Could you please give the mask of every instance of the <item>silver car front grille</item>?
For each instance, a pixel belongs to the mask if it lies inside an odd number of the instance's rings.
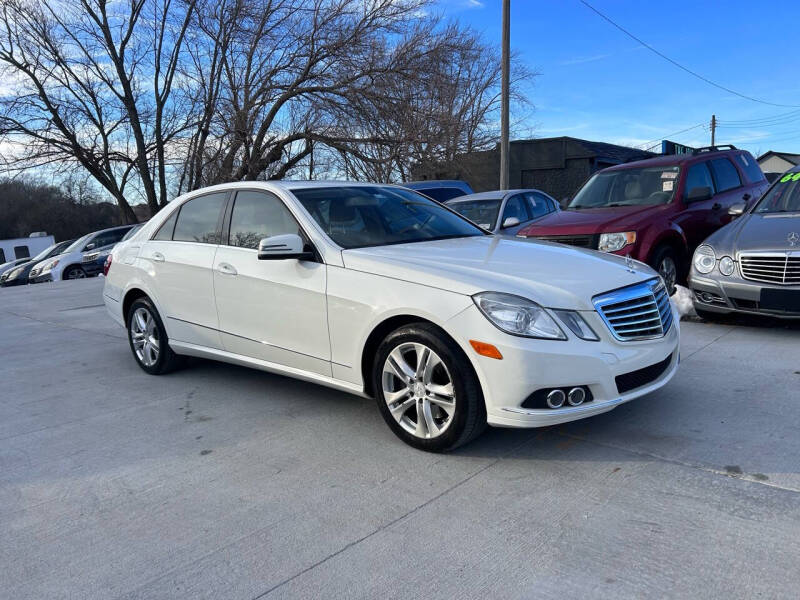
[[[655,279],[599,295],[593,298],[593,305],[616,339],[623,341],[634,341],[662,337],[668,332],[673,320],[669,297],[661,280]]]
[[[800,253],[782,252],[762,252],[764,253],[740,254],[739,259],[742,278],[759,282],[783,285],[800,285]]]

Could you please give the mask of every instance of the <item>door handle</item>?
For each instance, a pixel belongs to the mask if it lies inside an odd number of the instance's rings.
[[[238,271],[233,266],[226,262],[218,263],[217,269],[221,274],[230,275],[237,275]]]
[[[723,207],[722,206],[719,202],[713,203],[712,210],[719,210]]]
[[[163,254],[159,252],[153,252],[151,256],[151,259],[155,262],[164,262],[165,258]]]
[[[750,200],[752,196],[749,193],[745,193],[742,197],[742,199],[746,202]]]

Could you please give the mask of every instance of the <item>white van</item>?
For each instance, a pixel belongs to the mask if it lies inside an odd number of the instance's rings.
[[[25,238],[19,238],[0,240],[0,264],[13,261],[19,259],[32,257],[38,254],[45,249],[55,244],[55,238],[51,235],[47,235],[46,232],[36,232]]]

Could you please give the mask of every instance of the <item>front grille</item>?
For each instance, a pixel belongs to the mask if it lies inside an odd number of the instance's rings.
[[[618,393],[622,394],[627,392],[644,386],[658,379],[666,370],[669,366],[672,360],[672,354],[662,361],[644,368],[617,376],[615,378]]]
[[[800,285],[800,253],[777,252],[773,253],[741,254],[739,258],[742,275],[745,279],[767,283],[785,285]]]
[[[624,341],[631,341],[661,337],[667,333],[672,323],[673,318],[669,299],[663,283],[659,278],[596,296],[593,300],[596,309],[617,340]]]
[[[599,241],[599,236],[593,235],[552,235],[548,236],[533,236],[537,239],[586,248],[597,249]]]

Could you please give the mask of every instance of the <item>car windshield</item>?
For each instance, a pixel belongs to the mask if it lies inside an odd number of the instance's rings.
[[[442,205],[410,190],[399,188],[379,186],[336,186],[336,187],[293,188],[292,192],[330,238],[342,248],[355,248],[485,235],[483,231]]]
[[[756,213],[777,213],[800,212],[800,172],[786,174],[776,182],[762,198],[753,211]]]
[[[62,253],[63,254],[69,253],[82,248],[84,244],[94,233],[89,233],[79,238],[64,250]]]
[[[491,229],[495,226],[499,213],[502,199],[486,199],[484,200],[475,200],[449,203],[448,206],[462,215],[474,222],[487,229]]]
[[[43,259],[47,257],[49,253],[53,251],[56,248],[57,244],[55,244],[48,247],[37,255],[30,259],[32,261],[38,261]]]
[[[569,205],[569,209],[600,208],[622,206],[636,206],[666,204],[672,200],[676,190],[679,171],[679,166],[634,168],[597,173],[583,186]]]

